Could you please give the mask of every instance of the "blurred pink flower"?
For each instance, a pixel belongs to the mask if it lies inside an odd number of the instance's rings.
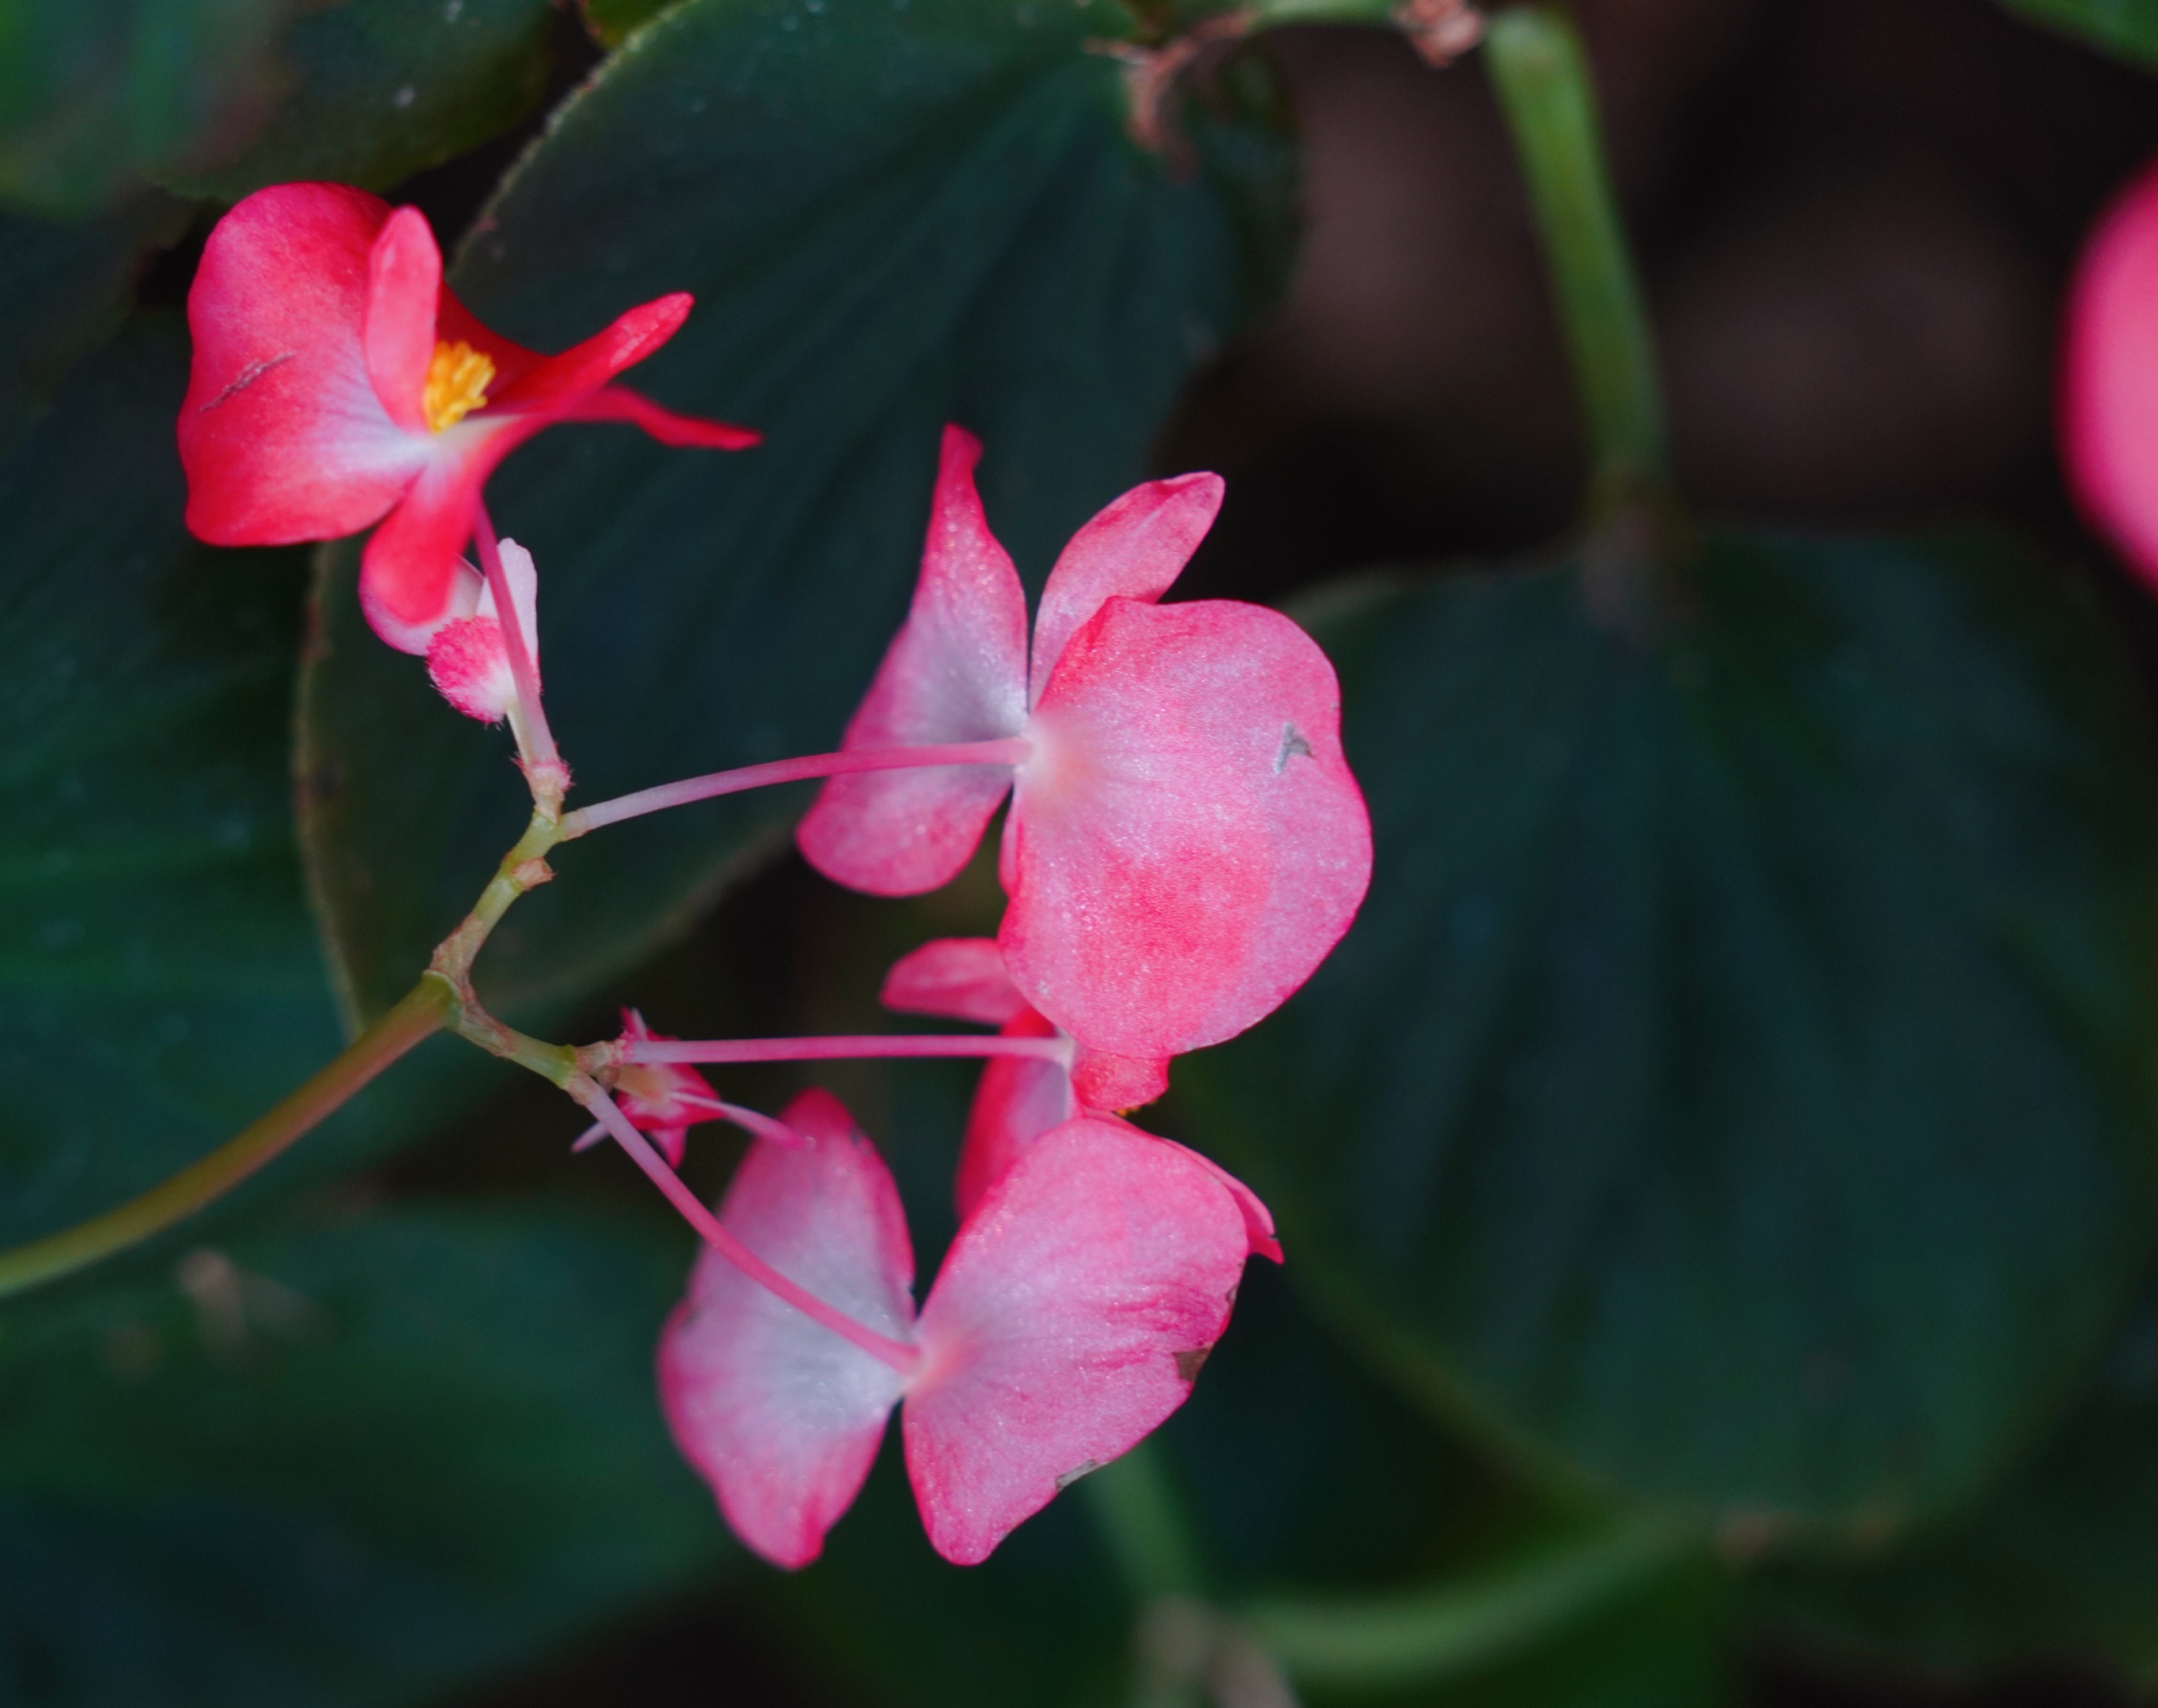
[[[2086,245],[2069,293],[2059,397],[2062,453],[2069,484],[2085,511],[2147,581],[2158,582],[2158,163],[2154,163],[2130,184],[2100,219]]]

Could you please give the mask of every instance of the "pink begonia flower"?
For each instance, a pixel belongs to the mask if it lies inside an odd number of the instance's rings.
[[[1060,1061],[1040,1057],[998,1056],[988,1060],[969,1112],[954,1185],[955,1206],[963,1222],[991,1187],[1037,1138],[1078,1115],[1116,1121],[1110,1112],[1083,1107],[1075,1093],[1073,1072]],[[905,955],[887,973],[880,1000],[896,1011],[998,1024],[1004,1037],[1059,1037],[1061,1031],[1027,1004],[1009,980],[999,946],[992,939],[938,939]],[[1154,1142],[1175,1146],[1214,1174],[1236,1200],[1247,1223],[1250,1251],[1279,1263],[1283,1258],[1270,1213],[1252,1189],[1200,1153],[1159,1138]]]
[[[809,861],[834,880],[875,894],[915,894],[947,883],[965,863],[1006,792],[1012,794],[999,869],[1010,901],[999,935],[1012,981],[1029,1003],[1081,1045],[1081,1097],[1094,1107],[1127,1107],[1159,1092],[1166,1058],[1233,1036],[1266,1014],[1304,982],[1345,930],[1366,890],[1371,857],[1368,813],[1339,746],[1339,686],[1324,654],[1292,621],[1263,607],[1221,600],[1158,605],[1215,517],[1223,488],[1218,476],[1198,473],[1139,486],[1110,504],[1073,536],[1047,579],[1029,654],[1024,593],[1010,560],[989,532],[973,477],[978,442],[947,426],[922,572],[909,616],[845,734],[844,749],[899,750],[1020,738],[1026,753],[1018,763],[937,764],[832,776],[797,833]]]
[[[2086,512],[2148,582],[2158,583],[2158,163],[2144,170],[2102,217],[2087,244],[2069,293],[2059,395],[2061,448],[2070,485]]]
[[[513,447],[545,426],[568,420],[629,421],[665,443],[735,449],[756,443],[753,431],[676,414],[608,381],[665,343],[687,317],[692,298],[678,292],[630,309],[602,333],[553,358],[512,344],[480,324],[442,283],[442,260],[424,216],[344,185],[302,183],[261,189],[229,211],[211,233],[188,301],[194,354],[178,436],[189,489],[187,524],[199,539],[218,545],[280,544],[341,537],[380,521],[364,553],[359,594],[370,624],[393,647],[423,653],[441,627],[458,617],[458,556],[472,534],[474,507],[485,477]]]
[[[461,562],[453,590],[451,617],[438,628],[426,650],[426,664],[431,684],[455,709],[482,722],[498,724],[517,710],[518,694],[509,652],[491,589],[476,570]],[[498,547],[518,622],[532,649],[531,657],[536,677],[539,665],[536,614],[537,574],[530,554],[514,540],[504,538]]]
[[[1219,1178],[1186,1152],[1117,1122],[1076,1118],[1038,1138],[987,1193],[962,1227],[916,1318],[911,1245],[890,1172],[836,1099],[811,1091],[790,1105],[783,1117],[806,1143],[752,1147],[720,1212],[723,1226],[774,1270],[913,1355],[903,1370],[783,1302],[713,1249],[705,1251],[661,1339],[658,1370],[665,1414],[681,1450],[711,1484],[727,1520],[748,1546],[782,1567],[808,1565],[865,1478],[893,1406],[901,1404],[907,1468],[932,1544],[948,1561],[974,1564],[1071,1481],[1124,1453],[1175,1411],[1227,1322],[1247,1247],[1243,1214]]]
[[[617,1069],[613,1101],[632,1126],[654,1140],[671,1166],[679,1169],[686,1153],[688,1129],[692,1126],[717,1120],[728,1120],[761,1139],[782,1145],[800,1143],[800,1137],[782,1122],[720,1099],[706,1078],[686,1063],[630,1063]],[[622,1039],[641,1042],[672,1041],[671,1035],[652,1032],[637,1009],[624,1008]],[[595,1123],[574,1143],[572,1150],[586,1150],[607,1137],[605,1125]]]

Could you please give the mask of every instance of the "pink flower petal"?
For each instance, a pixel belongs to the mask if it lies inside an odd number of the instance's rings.
[[[982,1200],[956,1239],[921,1316],[923,1367],[911,1385],[902,1424],[909,1471],[932,1545],[954,1563],[974,1564],[1069,1481],[1128,1450],[1185,1401],[1200,1365],[1226,1326],[1248,1245],[1242,1215],[1218,1181],[1180,1149],[1120,1125],[1081,1118],[1036,1140]]]
[[[1339,746],[1339,686],[1324,653],[1287,617],[1231,601],[1154,606],[1113,597],[1067,645],[1028,726],[1034,752],[1018,773],[1011,901],[999,937],[1014,982],[1029,1002],[1088,1050],[1144,1059],[1165,1057],[1225,1040],[1255,1023],[1301,984],[1346,929],[1369,883],[1369,817]]]
[[[1009,738],[1020,733],[1025,721],[1026,629],[1024,594],[1010,560],[989,532],[972,476],[980,444],[961,429],[947,427],[921,576],[908,616],[844,735],[844,747],[921,746]],[[863,773],[830,778],[798,829],[798,844],[812,864],[839,882],[875,895],[911,895],[939,887],[958,875],[1010,785],[1011,771],[1002,766],[956,766]]]
[[[1011,983],[999,945],[992,938],[951,938],[930,941],[901,958],[887,973],[879,998],[884,1006],[896,1011],[1003,1025],[1025,1012],[1027,1006]]]
[[[370,537],[364,550],[359,584],[361,606],[375,632],[388,643],[406,652],[426,653],[439,628],[456,615],[460,555],[472,534],[472,506],[489,474],[509,451],[547,424],[544,418],[489,415],[473,415],[430,439],[434,452],[420,477]]]
[[[556,356],[541,358],[512,379],[498,379],[489,396],[490,406],[521,410],[543,410],[599,389],[630,366],[647,358],[672,338],[686,319],[694,302],[689,292],[675,292],[626,311],[606,328]]]
[[[2070,294],[2060,391],[2062,453],[2070,482],[2084,508],[2148,581],[2158,583],[2158,166],[2141,174],[2104,217],[2087,245]]]
[[[547,357],[504,338],[478,320],[446,283],[438,295],[436,338],[452,343],[461,342],[487,356],[494,364],[495,375],[488,390],[490,400],[514,390],[524,377],[549,360]]]
[[[761,435],[747,428],[672,411],[628,390],[606,384],[617,374],[653,353],[678,330],[693,302],[688,293],[675,293],[628,311],[603,332],[556,357],[549,357],[513,343],[484,325],[446,286],[441,293],[436,337],[465,343],[488,356],[497,368],[486,408],[490,412],[544,415],[550,423],[570,421],[621,421],[637,426],[659,441],[671,446],[737,450],[761,443]]]
[[[696,1262],[687,1297],[671,1318],[659,1344],[658,1372],[663,1407],[679,1448],[712,1487],[726,1520],[746,1545],[778,1566],[799,1568],[818,1557],[825,1533],[851,1503],[868,1472],[902,1380],[891,1368],[776,1298],[708,1249]],[[790,1104],[782,1118],[808,1142],[798,1146],[756,1143],[735,1177],[720,1215],[726,1227],[782,1274],[868,1326],[901,1341],[912,1339],[911,1252],[897,1195],[885,1166],[834,1098],[813,1090]]]
[[[1165,1138],[1159,1142],[1176,1146],[1208,1171],[1227,1189],[1244,1219],[1250,1254],[1265,1256],[1278,1265],[1284,1262],[1284,1254],[1278,1240],[1271,1211],[1253,1189],[1203,1153]]]
[[[1165,1058],[1134,1058],[1082,1049],[1077,1053],[1071,1075],[1075,1095],[1080,1103],[1092,1110],[1121,1112],[1154,1102],[1167,1091],[1169,1063]]]
[[[452,619],[434,633],[425,657],[431,683],[457,710],[486,724],[500,723],[515,700],[515,687],[501,626],[493,617]]]
[[[637,426],[659,442],[672,446],[729,450],[747,449],[761,442],[761,433],[725,422],[684,415],[667,409],[622,386],[606,386],[555,406],[549,413],[550,421],[622,421]]]
[[[337,537],[364,527],[388,511],[430,463],[431,436],[407,430],[385,410],[369,377],[364,331],[370,298],[374,245],[390,211],[378,198],[343,186],[297,183],[261,190],[236,205],[212,230],[189,294],[188,313],[194,343],[189,384],[178,423],[178,445],[188,482],[188,527],[200,539],[221,545],[271,544]]]
[[[1038,700],[1058,658],[1071,639],[1110,596],[1123,596],[1152,603],[1173,584],[1211,527],[1222,501],[1225,486],[1218,474],[1199,472],[1144,484],[1126,493],[1093,517],[1069,541],[1046,581],[1035,625],[1029,703]]]
[[[955,1179],[955,1204],[963,1222],[981,1199],[1032,1142],[1078,1113],[1071,1077],[1061,1064],[1036,1057],[992,1057],[985,1066],[971,1106]],[[1055,1036],[1056,1028],[1031,1009],[1025,1009],[1002,1029],[1004,1036]]]
[[[367,368],[373,387],[385,411],[401,429],[415,434],[430,431],[424,405],[426,384],[436,346],[437,303],[441,285],[441,259],[426,219],[416,209],[404,207],[391,213],[377,235],[370,255],[369,291],[364,324],[364,341]]]
[[[458,711],[484,723],[500,723],[515,703],[517,692],[503,632],[495,608],[492,590],[482,583],[471,617],[453,617],[436,632],[426,650],[427,669],[432,684]],[[503,539],[498,548],[524,633],[534,648],[532,661],[537,675],[536,570],[529,553],[514,539]],[[462,608],[468,578],[460,568],[455,608]],[[679,1137],[669,1160],[679,1161]],[[625,1099],[624,1110],[638,1119]]]

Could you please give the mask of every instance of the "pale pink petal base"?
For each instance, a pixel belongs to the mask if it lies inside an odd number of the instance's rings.
[[[1028,1001],[1091,1051],[1154,1060],[1226,1040],[1261,1019],[1304,980],[1346,929],[1368,885],[1371,854],[1368,813],[1339,746],[1339,686],[1324,653],[1286,617],[1230,601],[1158,606],[1112,597],[1066,648],[1029,724],[1032,755],[1018,768],[1011,901],[999,936],[1012,979]]]
[[[688,1297],[669,1323],[659,1348],[658,1370],[663,1406],[679,1448],[713,1488],[728,1522],[747,1545],[777,1566],[799,1568],[818,1556],[825,1533],[851,1503],[867,1473],[903,1380],[894,1369],[775,1297],[710,1249],[695,1266]],[[753,1145],[736,1175],[720,1213],[726,1229],[787,1278],[878,1333],[902,1342],[912,1338],[911,1255],[899,1200],[884,1164],[835,1099],[813,1090],[796,1099],[782,1117],[804,1143]]]
[[[401,501],[374,530],[364,547],[359,591],[364,612],[378,636],[399,650],[425,654],[441,626],[456,617],[462,550],[473,535],[475,503],[486,480],[508,452],[547,423],[538,418],[483,415],[471,416],[431,439],[435,454]]]
[[[1211,1172],[1179,1148],[1117,1123],[1079,1118],[1034,1142],[983,1200],[955,1241],[923,1310],[918,1330],[925,1362],[911,1384],[902,1424],[909,1471],[932,1545],[954,1563],[978,1563],[1014,1527],[1074,1478],[1123,1453],[1181,1405],[1205,1355],[1226,1326],[1248,1244],[1243,1214]]]

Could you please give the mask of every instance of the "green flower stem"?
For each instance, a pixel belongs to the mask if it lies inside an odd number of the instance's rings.
[[[1257,28],[1270,28],[1284,24],[1309,23],[1385,24],[1392,22],[1399,0],[1254,0],[1244,9],[1251,15]]]
[[[467,1006],[474,1006],[469,983],[471,968],[482,947],[509,907],[529,890],[553,878],[544,858],[563,838],[559,813],[544,803],[536,807],[522,836],[503,858],[495,874],[467,916],[436,949],[430,969],[448,980]]]
[[[47,1237],[0,1253],[0,1298],[76,1271],[164,1231],[209,1205],[287,1148],[426,1037],[445,1029],[566,1087],[578,1071],[577,1051],[527,1037],[493,1019],[476,999],[470,977],[472,962],[491,932],[514,900],[552,876],[543,857],[560,839],[558,798],[541,798],[523,835],[503,859],[469,915],[441,945],[417,985],[303,1086],[215,1151],[130,1202]]]
[[[1554,293],[1572,355],[1590,445],[1592,525],[1619,511],[1661,502],[1667,482],[1665,426],[1651,332],[1629,257],[1603,152],[1593,89],[1577,34],[1561,13],[1531,3],[1500,12],[1489,22],[1484,43],[1488,67],[1514,139],[1552,276]]]
[[[1520,1561],[1428,1588],[1397,1595],[1321,1599],[1267,1598],[1239,1609],[1239,1623],[1277,1659],[1296,1684],[1319,1689],[1370,1689],[1431,1685],[1503,1659],[1649,1581],[1681,1560],[1689,1545],[1686,1531],[1665,1521],[1634,1519],[1603,1525]]]
[[[306,1083],[224,1145],[141,1196],[103,1215],[0,1254],[0,1298],[66,1275],[163,1231],[208,1205],[273,1159],[425,1039],[450,1024],[457,1004],[453,988],[431,973]]]
[[[1172,1478],[1155,1442],[1146,1439],[1117,1459],[1086,1477],[1082,1484],[1101,1534],[1135,1599],[1144,1604],[1168,1597],[1197,1597],[1203,1592],[1202,1572],[1197,1550]]]

